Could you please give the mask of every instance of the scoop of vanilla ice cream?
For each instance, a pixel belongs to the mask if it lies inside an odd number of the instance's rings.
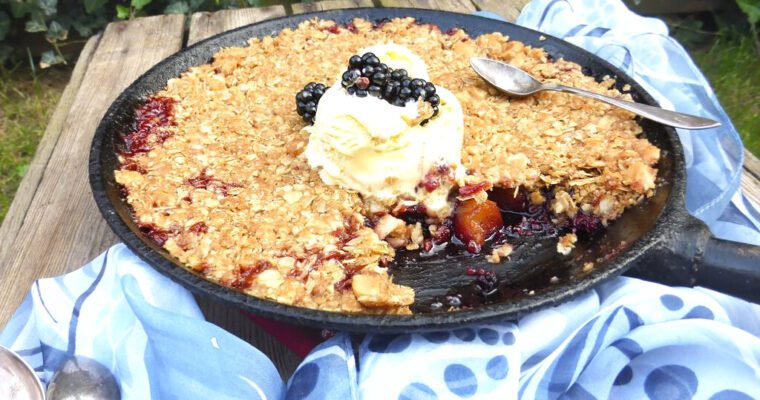
[[[311,167],[319,169],[320,176],[325,183],[340,186],[387,204],[393,204],[401,197],[408,199],[417,198],[417,186],[431,168],[444,164],[459,170],[464,129],[461,106],[454,95],[446,89],[438,88],[437,93],[441,99],[438,116],[430,120],[426,125],[411,124],[418,116],[418,102],[409,102],[403,107],[394,106],[382,99],[371,97],[359,98],[349,94],[338,83],[327,90],[320,100],[314,125],[304,128],[310,135],[305,154]]]
[[[394,43],[388,43],[375,45],[365,48],[358,53],[363,54],[368,52],[372,52],[379,58],[381,62],[386,64],[392,69],[405,69],[410,77],[422,79],[429,81],[429,76],[427,70],[427,66],[421,58],[405,47]]]

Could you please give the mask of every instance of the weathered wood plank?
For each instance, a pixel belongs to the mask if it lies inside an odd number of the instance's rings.
[[[741,178],[741,189],[746,196],[756,204],[760,204],[760,180],[753,176],[745,172]]]
[[[508,1],[498,0],[472,0],[478,10],[489,11],[497,14],[503,17],[510,22],[514,22],[519,15],[522,9],[531,0],[512,0]]]
[[[470,13],[476,11],[475,6],[468,0],[379,0],[381,5],[384,7],[408,7],[428,9],[432,9],[465,13]]]
[[[187,44],[188,46],[194,44],[199,41],[219,33],[234,29],[249,24],[286,15],[285,8],[280,5],[276,6],[229,10],[225,10],[212,13],[208,12],[199,12],[192,15],[191,19]]]
[[[747,150],[745,148],[744,153],[745,158],[743,166],[746,172],[755,177],[755,179],[760,180],[760,161],[757,157]]]
[[[234,334],[257,348],[273,361],[281,375],[286,379],[290,376],[301,361],[294,353],[259,327],[239,311],[233,307],[208,297],[196,296],[197,301],[207,320]],[[285,9],[281,6],[230,10],[214,13],[196,13],[191,17],[188,45],[225,31],[256,22],[285,15]]]
[[[90,143],[96,127],[108,106],[123,88],[151,66],[181,48],[184,16],[170,15],[143,18],[110,24],[105,30],[86,71],[33,199],[19,231],[6,257],[0,261],[0,326],[5,324],[35,279],[57,275],[79,268],[117,240],[102,218],[94,203],[87,179],[87,168]]]
[[[90,38],[82,49],[70,78],[50,119],[38,146],[34,157],[27,171],[22,180],[0,228],[0,260],[6,260],[6,255],[13,243],[22,225],[28,210],[37,190],[51,155],[58,141],[63,125],[82,82],[85,73],[102,35],[98,34]]]
[[[340,9],[363,7],[373,7],[373,3],[372,0],[325,0],[327,1],[322,1],[307,3],[298,3],[292,5],[293,14],[298,14],[302,13],[320,11]]]

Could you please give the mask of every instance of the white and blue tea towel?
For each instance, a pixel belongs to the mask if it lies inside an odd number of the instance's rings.
[[[156,272],[123,246],[118,244],[83,268],[61,277],[39,280],[0,336],[0,343],[20,353],[46,383],[65,358],[73,354],[95,358],[116,374],[125,399],[502,399],[688,399],[731,400],[760,399],[760,306],[703,289],[675,288],[628,278],[619,278],[602,285],[568,303],[525,316],[519,320],[420,334],[366,335],[355,350],[350,335],[339,334],[314,349],[285,385],[271,361],[255,348],[204,320],[190,293]],[[721,120],[723,127],[703,133],[679,131],[688,159],[687,206],[692,213],[708,223],[716,236],[760,245],[760,212],[737,191],[742,158],[742,142],[704,79],[678,43],[668,37],[664,23],[632,14],[619,0],[534,0],[522,13],[517,23],[563,38],[605,58],[629,73],[667,107]]]

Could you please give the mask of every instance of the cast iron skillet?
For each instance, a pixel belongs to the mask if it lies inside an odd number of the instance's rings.
[[[712,237],[705,225],[687,213],[684,206],[685,170],[682,149],[674,129],[641,120],[647,138],[662,150],[659,167],[659,186],[653,198],[628,211],[601,234],[578,245],[569,257],[557,256],[554,241],[539,239],[526,242],[515,251],[510,261],[496,266],[462,253],[425,259],[410,253],[400,254],[392,268],[396,282],[412,286],[417,294],[416,314],[405,316],[354,315],[320,311],[284,305],[248,296],[205,280],[200,276],[181,267],[176,259],[141,233],[130,217],[130,208],[121,195],[113,173],[118,165],[113,143],[130,129],[134,110],[145,97],[162,89],[168,81],[192,66],[207,63],[219,48],[244,45],[249,38],[275,34],[284,28],[295,28],[299,22],[315,17],[346,23],[357,17],[373,20],[411,16],[422,22],[436,24],[444,31],[454,27],[464,28],[472,37],[491,32],[501,32],[527,44],[543,48],[555,59],[564,58],[582,65],[587,73],[599,78],[606,75],[617,76],[618,89],[629,83],[634,100],[653,105],[657,103],[635,81],[605,61],[564,41],[516,25],[469,15],[418,9],[366,8],[315,13],[281,18],[254,24],[210,38],[186,49],[162,61],[130,85],[111,105],[97,129],[91,148],[89,174],[94,197],[108,224],[133,251],[159,271],[197,293],[215,298],[256,314],[293,323],[347,331],[393,332],[435,330],[492,320],[515,318],[524,313],[562,302],[632,268],[639,277],[669,284],[707,287],[755,301],[760,300],[760,251],[757,247],[719,240]],[[434,312],[427,306],[433,298],[454,290],[464,291],[473,278],[463,273],[467,267],[493,269],[508,287],[498,302],[458,312]],[[582,271],[585,262],[595,262],[592,271]]]

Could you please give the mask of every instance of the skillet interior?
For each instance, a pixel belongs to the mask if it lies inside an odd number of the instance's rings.
[[[116,138],[128,131],[133,119],[133,110],[147,96],[163,88],[168,79],[176,77],[191,66],[207,63],[220,48],[245,45],[247,38],[275,34],[285,27],[294,27],[303,20],[318,17],[344,23],[356,17],[376,20],[387,18],[412,16],[423,22],[436,24],[443,30],[460,26],[472,36],[497,31],[535,47],[542,47],[555,59],[564,58],[582,65],[587,73],[598,78],[608,75],[617,77],[618,90],[628,83],[635,101],[656,105],[655,101],[629,77],[599,58],[561,40],[508,23],[467,15],[431,10],[366,8],[306,14],[265,21],[222,34],[201,42],[162,61],[129,86],[112,104],[96,131],[90,155],[90,181],[96,201],[109,225],[129,247],[159,271],[196,292],[222,300],[242,309],[273,318],[330,329],[383,332],[442,329],[497,318],[514,318],[523,313],[560,302],[623,272],[643,253],[669,234],[669,226],[683,214],[683,197],[685,181],[682,151],[674,130],[648,121],[641,121],[647,138],[662,150],[658,176],[659,188],[652,199],[628,211],[601,235],[585,243],[580,243],[570,257],[558,258],[553,242],[534,241],[518,248],[508,262],[495,266],[482,259],[461,255],[423,260],[413,254],[401,255],[393,267],[396,282],[414,287],[417,296],[416,313],[410,316],[380,316],[341,314],[294,307],[252,297],[215,284],[181,267],[176,260],[141,233],[130,217],[130,207],[123,198],[112,174],[118,164],[113,145]],[[511,292],[495,303],[459,312],[430,312],[425,305],[434,297],[473,280],[463,272],[468,267],[493,269],[511,287],[535,290],[531,297]],[[582,264],[588,261],[596,263],[592,271],[582,272]]]

